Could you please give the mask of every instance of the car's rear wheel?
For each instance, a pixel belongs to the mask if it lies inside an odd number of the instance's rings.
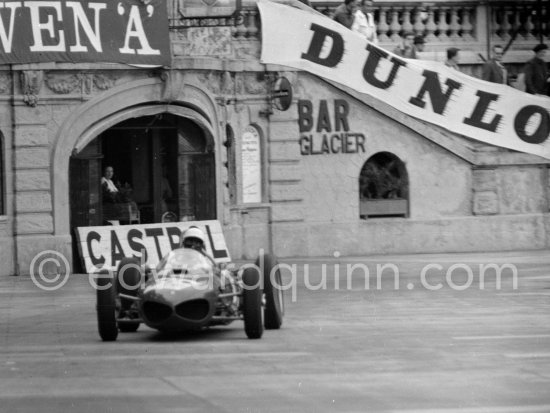
[[[142,274],[139,259],[131,257],[133,258],[123,258],[119,264],[117,269],[116,286],[117,293],[137,297],[138,289],[142,282]],[[117,318],[127,318],[134,314],[135,312],[132,307],[134,305],[134,301],[123,298],[120,298],[119,314],[117,314]],[[121,332],[136,332],[140,324],[139,322],[125,320],[125,321],[118,322],[118,327]]]
[[[263,257],[259,257],[256,262],[256,266],[260,268],[263,260],[264,292],[265,298],[264,323],[266,329],[278,329],[282,326],[284,311],[284,303],[281,274],[278,265],[277,259],[271,254],[265,253]]]
[[[116,304],[115,300],[116,292],[112,277],[107,274],[99,274],[97,281],[97,314],[99,334],[103,341],[115,341],[118,335],[118,331],[116,319]]]
[[[263,313],[262,304],[262,292],[260,282],[260,272],[255,268],[246,268],[243,272],[242,278],[243,286],[242,301],[243,299],[243,309],[244,325],[246,334],[249,339],[258,339],[262,337],[264,327],[262,317]]]

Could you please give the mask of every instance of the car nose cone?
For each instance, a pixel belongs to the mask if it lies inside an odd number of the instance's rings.
[[[146,286],[142,294],[141,312],[146,324],[156,329],[173,331],[198,328],[206,326],[216,309],[216,296],[213,283],[210,282],[211,277],[204,275],[190,278],[178,277],[169,277],[157,280]]]

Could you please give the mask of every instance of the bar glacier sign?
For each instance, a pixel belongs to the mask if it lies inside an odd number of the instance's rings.
[[[34,0],[32,1],[5,1],[0,3],[0,63],[81,62],[100,62],[123,63],[142,65],[169,66],[171,61],[166,4],[165,0],[120,0],[116,1],[64,0]]]

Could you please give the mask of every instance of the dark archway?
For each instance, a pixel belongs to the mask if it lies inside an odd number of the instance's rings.
[[[90,142],[78,153],[71,156],[69,179],[70,195],[71,229],[84,226],[143,224],[162,222],[169,216],[171,220],[199,220],[216,219],[216,185],[214,148],[205,135],[205,131],[192,120],[169,113],[158,114],[128,119],[118,123],[107,129]],[[109,190],[102,178],[107,167],[115,172],[110,181],[117,187],[115,192]]]
[[[364,219],[370,217],[408,217],[409,183],[407,171],[404,163],[395,155],[389,152],[379,152],[369,158],[364,164],[359,177],[360,218]]]

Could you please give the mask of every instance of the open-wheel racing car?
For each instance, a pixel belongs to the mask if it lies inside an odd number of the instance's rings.
[[[138,258],[124,258],[119,264],[115,274],[100,274],[97,279],[97,314],[99,334],[103,341],[116,341],[119,332],[135,332],[141,323],[163,332],[174,332],[199,329],[219,325],[226,325],[236,320],[243,320],[246,334],[250,339],[262,338],[264,329],[280,329],[283,320],[284,306],[281,276],[276,259],[272,254],[261,253],[254,266],[246,265],[238,270],[224,264],[216,264],[202,249],[185,243],[201,238],[201,231],[197,228],[190,229],[183,234],[179,247],[167,253],[154,269],[143,266]]]

